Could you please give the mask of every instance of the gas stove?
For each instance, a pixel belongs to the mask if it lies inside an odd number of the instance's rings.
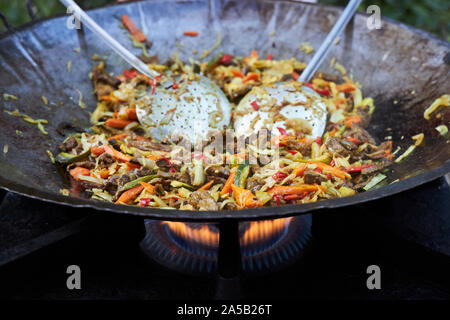
[[[150,220],[82,209],[77,209],[43,202],[2,191],[0,209],[0,295],[2,299],[140,299],[160,300],[261,299],[269,300],[336,299],[388,300],[407,299],[450,299],[449,269],[450,265],[450,186],[448,178],[443,177],[413,190],[368,203],[323,213],[273,220],[250,222],[235,222],[225,221],[219,224],[190,223]],[[73,264],[81,269],[81,290],[69,290],[67,286],[67,268]],[[367,289],[368,266],[379,266],[381,289]]]

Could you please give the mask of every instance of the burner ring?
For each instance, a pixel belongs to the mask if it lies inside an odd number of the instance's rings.
[[[207,223],[191,223],[149,220],[145,220],[146,235],[140,245],[144,253],[159,264],[180,273],[202,276],[213,276],[217,275],[219,239],[219,224]],[[240,222],[239,228],[242,268],[242,273],[246,275],[260,275],[281,270],[303,257],[305,249],[311,239],[312,215],[302,215],[297,217],[248,222]]]

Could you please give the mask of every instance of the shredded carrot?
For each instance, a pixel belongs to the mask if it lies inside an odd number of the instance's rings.
[[[178,107],[175,107],[170,109],[165,113],[168,114],[172,112],[175,112],[177,108]]]
[[[285,195],[302,194],[306,192],[310,192],[318,190],[318,186],[316,185],[302,184],[304,185],[294,186],[276,186],[269,190],[267,191],[271,194],[276,196],[279,195]]]
[[[127,169],[130,170],[136,169],[142,167],[138,164],[136,164],[131,162],[127,162],[126,165],[127,165]]]
[[[195,31],[186,31],[183,33],[185,36],[196,37],[199,35],[199,32]]]
[[[303,175],[303,174],[306,170],[307,168],[307,164],[303,163],[302,163],[294,169],[291,174],[295,174],[297,177]]]
[[[345,126],[348,128],[352,126],[353,124],[357,124],[361,122],[362,120],[362,116],[350,116],[345,119]]]
[[[146,182],[140,181],[142,182],[139,182],[141,186],[143,186],[145,189],[149,194],[153,194],[154,190],[155,187],[152,185]]]
[[[326,171],[339,178],[344,180],[346,178],[351,179],[351,175],[344,171],[331,166],[326,164],[322,162],[316,161],[308,161],[309,164],[314,164],[319,168],[322,170]]]
[[[116,159],[123,162],[127,162],[133,157],[131,157],[120,152],[114,149],[107,145],[105,145],[104,148],[105,152],[106,152],[112,156]]]
[[[109,95],[107,96],[100,96],[99,99],[101,101],[106,101],[115,103],[120,101],[119,100],[118,98],[114,96]]]
[[[145,42],[146,40],[146,36],[139,30],[131,19],[125,14],[122,17],[122,22],[136,41],[141,42]]]
[[[100,155],[105,152],[104,146],[92,146],[91,149],[91,153],[97,156]]]
[[[115,139],[116,140],[120,140],[124,138],[128,137],[128,134],[124,133],[120,134],[118,134],[110,137],[106,140],[109,140],[107,141]]]
[[[149,160],[154,160],[154,161],[159,159],[161,157],[154,155],[149,155],[145,158],[151,159]]]
[[[134,187],[122,193],[122,194],[119,198],[115,203],[118,204],[126,204],[133,200],[137,198],[140,193],[144,190],[144,187],[142,185],[138,185]]]
[[[109,170],[105,168],[106,169],[102,169],[99,173],[100,177],[103,179],[105,179],[109,177],[110,176],[109,171]]]
[[[355,90],[356,90],[355,86],[349,83],[343,83],[345,84],[336,85],[336,89],[341,92],[347,92],[345,93],[351,92]]]
[[[300,76],[297,72],[293,71],[292,73],[292,77],[296,82]]]
[[[256,73],[249,73],[243,80],[244,83],[248,81],[252,81],[252,80],[256,81],[259,80],[259,75]]]
[[[110,127],[118,129],[122,129],[132,122],[132,121],[116,118],[111,118],[107,120],[105,124]]]
[[[259,201],[255,200],[255,197],[251,191],[246,189],[241,188],[233,184],[231,184],[231,186],[236,202],[240,208],[250,208],[261,207],[262,203]]]
[[[258,59],[259,56],[257,51],[256,50],[252,50],[251,53],[251,57],[254,58]]]
[[[71,169],[69,173],[75,180],[79,181],[79,175],[88,176],[90,175],[90,170],[82,167],[76,167],[72,169]]]
[[[243,73],[240,71],[236,69],[232,69],[230,70],[232,74],[236,77],[243,78],[245,77]]]
[[[202,186],[203,187],[201,187],[197,190],[209,190],[212,185],[213,185],[214,181],[215,180],[212,180],[210,181]]]
[[[233,184],[236,173],[236,166],[230,173],[230,174],[223,188],[220,193],[220,195],[222,195],[230,193],[232,189],[231,186]]]
[[[136,110],[135,108],[127,108],[126,110],[127,118],[128,120],[133,121],[137,121],[138,119],[137,115]]]

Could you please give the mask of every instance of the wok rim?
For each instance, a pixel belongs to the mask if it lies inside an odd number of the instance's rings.
[[[72,197],[36,189],[24,186],[0,177],[0,188],[27,197],[51,203],[78,208],[93,209],[97,211],[104,211],[119,214],[133,215],[138,217],[159,220],[182,221],[211,222],[215,222],[226,219],[233,219],[250,221],[257,220],[263,220],[281,218],[312,213],[315,212],[341,208],[347,206],[365,203],[394,195],[416,187],[441,177],[450,172],[450,159],[441,166],[413,177],[372,190],[345,197],[322,200],[310,203],[291,205],[285,205],[274,207],[267,207],[237,210],[201,211],[175,210],[154,208],[143,208],[136,206],[120,205],[87,199]]]
[[[329,199],[311,203],[237,210],[203,211],[176,210],[153,208],[142,208],[137,206],[119,205],[111,203],[63,195],[53,192],[41,190],[17,183],[4,177],[0,176],[0,188],[10,192],[49,203],[83,209],[92,209],[99,212],[131,215],[136,217],[160,220],[205,222],[215,222],[226,219],[234,219],[247,221],[273,219],[320,212],[327,212],[347,206],[365,203],[387,197],[414,188],[450,173],[450,159],[440,166],[410,178],[369,191],[346,197]],[[440,43],[450,49],[450,42],[445,41],[430,33],[386,17],[382,17],[383,22],[395,25],[414,33]],[[19,32],[23,32],[32,27],[48,21],[66,16],[66,13],[29,22],[19,27],[13,27],[0,35],[0,40]],[[309,6],[342,10],[342,7],[313,3],[306,3],[293,0],[281,0],[282,2]],[[141,1],[137,0],[124,3],[110,4],[86,10],[90,12],[116,6],[121,6],[139,2],[152,2],[156,0],[147,0]],[[367,16],[369,14],[358,12],[357,15]],[[189,0],[173,1],[174,2],[193,2]],[[265,0],[261,2],[275,2],[272,0]]]

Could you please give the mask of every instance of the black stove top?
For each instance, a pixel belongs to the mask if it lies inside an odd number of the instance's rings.
[[[450,299],[450,279],[448,275],[450,264],[450,187],[447,179],[442,178],[413,190],[366,204],[320,214],[314,214],[312,218],[312,240],[304,257],[285,269],[257,277],[240,276],[240,295],[227,297],[231,299],[241,297],[252,299],[361,299],[365,300],[382,299]],[[74,209],[38,201],[2,191],[0,210],[0,298],[5,299],[147,299],[208,300],[217,297],[218,279],[213,277],[192,276],[172,271],[153,261],[141,249],[139,244],[146,234],[143,219],[124,217],[113,214]],[[66,270],[69,265],[78,265],[81,270],[81,290],[68,290],[66,285],[67,275]],[[365,284],[369,275],[365,271],[369,265],[378,265],[381,271],[381,290],[369,290]]]

